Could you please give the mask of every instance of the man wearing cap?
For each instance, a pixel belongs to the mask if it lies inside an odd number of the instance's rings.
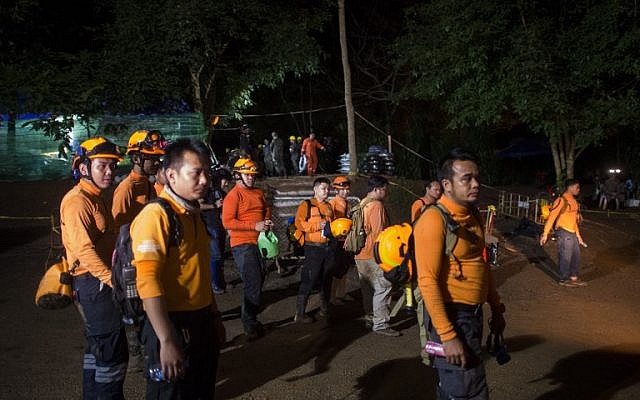
[[[286,176],[286,170],[284,162],[284,144],[281,138],[279,138],[277,132],[272,132],[272,140],[270,144],[274,171],[276,176]]]
[[[289,137],[289,148],[290,158],[292,169],[292,175],[299,175],[299,171],[300,149],[300,144],[296,141],[296,137],[293,135]]]
[[[103,137],[96,137],[85,141],[81,144],[72,162],[73,175],[80,181],[63,197],[60,208],[61,236],[73,277],[72,285],[76,304],[84,322],[87,345],[84,353],[82,391],[84,399],[124,399],[123,386],[126,373],[128,357],[126,336],[123,328],[121,312],[112,299],[111,278],[111,256],[113,252],[117,235],[112,215],[106,207],[104,191],[112,185],[114,178],[114,171],[118,162],[122,160],[118,147]]]

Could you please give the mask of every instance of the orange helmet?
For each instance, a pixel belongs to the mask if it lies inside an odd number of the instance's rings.
[[[407,222],[400,225],[392,225],[381,232],[378,236],[374,245],[374,257],[380,268],[387,272],[401,264],[409,250],[409,240],[412,233],[412,227]]]
[[[258,168],[255,162],[248,158],[239,158],[235,163],[232,172],[242,174],[258,174]]]
[[[332,184],[333,188],[338,189],[346,189],[350,188],[351,183],[347,177],[343,176],[338,176],[333,180]]]
[[[148,130],[136,130],[130,137],[127,147],[127,154],[134,152],[138,152],[143,154],[156,155],[164,155],[167,142],[159,130],[146,131]]]
[[[345,237],[351,229],[352,225],[352,220],[345,218],[339,218],[331,222],[330,227],[331,225],[331,230],[333,237],[338,238]]]

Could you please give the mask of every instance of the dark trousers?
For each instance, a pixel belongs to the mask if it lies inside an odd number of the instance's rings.
[[[226,284],[223,267],[224,265],[223,255],[225,244],[225,232],[220,232],[214,229],[207,228],[211,237],[210,242],[210,254],[211,256],[210,263],[212,286],[222,289],[226,289]]]
[[[569,232],[563,229],[557,229],[556,231],[558,247],[558,259],[560,276],[561,280],[566,280],[572,277],[579,277],[580,257],[580,250],[577,235],[574,233]]]
[[[355,262],[352,254],[345,251],[343,247],[345,241],[332,240],[331,245],[333,249],[334,253],[334,268],[333,266],[334,277],[339,279],[345,276],[351,266],[355,264]]]
[[[444,357],[434,357],[432,365],[437,369],[439,378],[438,395],[439,400],[460,399],[466,399],[481,400],[488,399],[488,389],[484,366],[481,357],[481,350],[483,323],[482,305],[469,305],[454,303],[445,304],[448,318],[454,326],[457,336],[463,343],[467,357],[467,364],[465,368],[447,363]],[[441,340],[431,323],[425,308],[425,323],[429,328],[429,339],[441,344]]]
[[[170,400],[179,399],[183,400],[198,399],[212,400],[214,396],[217,366],[219,355],[219,349],[218,340],[210,307],[205,308],[195,311],[169,312],[169,317],[172,323],[176,337],[185,357],[185,376],[180,380],[173,382],[164,381],[158,382],[147,377],[146,400]],[[148,356],[147,365],[147,371],[152,368],[158,368],[160,364],[160,344],[150,322],[145,320],[142,330],[142,340],[145,346],[145,351]]]
[[[306,301],[315,287],[319,288],[321,296],[323,309],[327,309],[331,293],[331,286],[334,273],[333,269],[334,265],[334,261],[333,257],[334,253],[332,246],[326,245],[322,246],[318,246],[306,244],[304,247],[305,257],[301,273],[301,280],[298,293],[299,298],[304,301],[306,307]]]
[[[126,335],[123,326],[121,313],[113,301],[111,287],[103,284],[91,274],[87,273],[73,278],[73,288],[76,304],[83,318],[85,325],[85,335],[87,343],[83,363],[83,399],[124,399],[123,386],[127,367],[128,355]]]
[[[261,310],[261,306],[262,288],[265,276],[265,270],[263,261],[256,244],[242,244],[233,247],[232,250],[234,260],[238,268],[244,285],[243,292],[243,298],[241,308],[241,319],[246,333],[252,333],[259,329],[259,324],[257,316]]]

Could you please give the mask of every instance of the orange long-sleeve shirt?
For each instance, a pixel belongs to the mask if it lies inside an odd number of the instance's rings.
[[[114,222],[111,214],[107,208],[104,200],[101,196],[101,190],[84,178],[63,197],[60,207],[61,237],[71,269],[77,261],[77,266],[72,273],[75,277],[88,272],[105,284],[111,286],[111,258],[115,245],[117,235]]]
[[[209,245],[210,237],[196,209],[188,210],[185,202],[165,190],[160,197],[167,200],[176,214],[182,227],[182,239],[178,247],[169,247],[169,222],[168,215],[160,204],[151,204],[143,209],[133,221],[130,230],[134,259],[133,263],[136,267],[137,288],[141,299],[164,296],[168,311],[191,311],[200,309],[210,305],[213,301],[210,284],[211,280],[209,264],[210,260]]]
[[[561,228],[565,230],[577,234],[580,238],[579,224],[578,226],[579,218],[579,204],[573,195],[569,193],[564,193],[563,195],[555,200],[552,206],[550,214],[545,224],[544,231],[544,235],[549,235],[555,224],[557,228]],[[566,201],[567,205],[563,212],[564,202],[562,198],[563,196]]]
[[[374,244],[380,232],[381,232],[389,225],[389,219],[385,208],[382,202],[378,200],[374,200],[367,203],[363,209],[364,223],[364,228],[366,235],[365,244],[359,253],[355,255],[354,259],[374,259],[374,254],[373,250]],[[366,197],[361,203],[368,200]]]
[[[328,201],[333,209],[334,217],[335,219],[347,217],[350,208],[347,199],[337,196]]]
[[[224,199],[223,204],[221,217],[224,228],[229,231],[230,241],[230,246],[233,247],[242,244],[257,244],[257,239],[260,233],[255,230],[256,223],[270,218],[271,212],[267,206],[263,191],[257,188],[242,188],[237,183],[229,192]]]
[[[446,233],[444,221],[439,211],[433,208],[426,209],[414,227],[415,255],[418,274],[418,284],[433,325],[443,341],[447,341],[456,337],[453,324],[448,318],[445,309],[445,303],[480,304],[487,302],[493,307],[497,307],[501,302],[496,289],[493,273],[483,259],[482,255],[485,243],[482,222],[472,214],[471,210],[444,196],[439,201],[450,213],[453,220],[460,224],[458,239],[452,254],[460,261],[461,268],[452,257],[448,258],[444,253]],[[458,276],[461,271],[462,277]]]
[[[309,219],[306,219],[308,211],[308,206],[307,201],[303,201],[299,206],[296,213],[295,224],[297,229],[305,233],[305,243],[318,243],[323,244],[328,243],[328,239],[322,236],[322,222],[330,223],[333,219],[333,210],[329,202],[325,201],[321,203],[314,198],[310,199],[311,207],[309,211]]]
[[[131,223],[138,214],[149,201],[157,197],[156,191],[153,185],[147,177],[139,174],[132,170],[129,175],[116,187],[113,197],[112,212],[115,223],[118,228],[124,224]]]

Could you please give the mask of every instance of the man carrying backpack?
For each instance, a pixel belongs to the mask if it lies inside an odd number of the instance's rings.
[[[444,212],[432,207],[425,210],[414,227],[415,258],[418,274],[418,282],[429,317],[425,316],[425,325],[429,327],[429,339],[443,345],[445,357],[434,357],[433,366],[438,370],[439,382],[438,389],[439,399],[461,398],[470,399],[488,399],[488,390],[481,353],[483,322],[482,305],[488,301],[492,311],[490,326],[493,334],[502,334],[505,324],[503,316],[504,308],[497,293],[493,273],[482,256],[485,243],[482,221],[476,207],[480,188],[478,167],[474,156],[460,149],[453,149],[441,165],[439,172],[445,195],[437,202]],[[455,240],[452,250],[447,250],[448,225],[457,225]],[[449,216],[446,224],[444,210]]]
[[[130,156],[133,167],[129,174],[116,188],[113,195],[112,214],[118,230],[122,225],[131,223],[135,217],[149,201],[157,197],[156,191],[149,178],[157,173],[166,143],[165,139],[159,131],[136,130],[130,137],[126,153]],[[130,361],[129,370],[140,372],[144,366],[143,348],[138,338],[138,329],[133,325],[125,325],[129,350]]]
[[[142,326],[142,339],[148,359],[147,399],[168,398],[210,399],[214,397],[215,379],[220,346],[225,340],[225,332],[210,284],[209,255],[209,237],[201,218],[198,200],[204,195],[208,184],[209,164],[208,150],[202,143],[193,139],[180,139],[167,146],[164,162],[167,181],[160,198],[167,202],[173,211],[170,216],[161,204],[155,202],[146,206],[133,221],[130,228],[131,243],[137,275],[137,289],[147,317]]]
[[[375,261],[373,247],[379,233],[383,231],[389,224],[388,214],[384,206],[383,201],[387,195],[388,181],[383,177],[374,174],[368,181],[368,194],[360,203],[363,213],[363,226],[366,236],[364,247],[354,256],[359,276],[363,301],[363,307],[367,316],[371,312],[372,329],[375,334],[394,337],[400,336],[400,332],[389,327],[391,294],[392,284],[384,278],[382,270]]]
[[[330,204],[327,200],[329,192],[330,182],[326,177],[315,178],[313,185],[314,197],[301,203],[297,209],[295,221],[296,226],[305,235],[304,248],[305,259],[301,272],[301,280],[298,293],[294,321],[302,323],[310,323],[314,320],[305,313],[308,299],[314,286],[320,283],[321,314],[327,316],[328,312],[333,274],[333,266],[334,246],[330,246],[330,235],[325,234],[330,231],[330,224],[334,217],[333,210]]]
[[[112,216],[106,207],[103,191],[112,186],[116,164],[122,160],[117,146],[102,137],[96,137],[85,141],[80,145],[72,162],[73,175],[80,180],[63,198],[60,207],[61,235],[73,277],[72,285],[76,304],[84,321],[87,344],[84,355],[82,391],[84,399],[124,399],[123,386],[128,362],[127,343],[120,311],[112,299],[111,260],[117,234]]]
[[[230,238],[230,244],[234,260],[239,270],[241,278],[244,284],[241,311],[241,318],[246,336],[250,340],[258,339],[264,335],[264,328],[257,318],[261,308],[262,288],[265,276],[263,260],[257,245],[259,233],[268,231],[273,224],[270,218],[270,210],[267,206],[263,190],[254,187],[256,177],[259,172],[257,166],[250,158],[240,158],[235,163],[232,171],[236,184],[225,197],[222,209],[222,221],[224,228],[228,230]]]
[[[567,287],[581,287],[588,284],[579,278],[580,260],[580,246],[587,246],[581,236],[578,223],[580,218],[579,205],[576,198],[580,192],[580,184],[578,180],[574,179],[568,179],[565,183],[565,192],[554,201],[550,214],[545,224],[544,230],[540,240],[540,245],[544,246],[552,229],[556,229],[558,248],[558,261],[560,273],[560,278],[559,285]]]

